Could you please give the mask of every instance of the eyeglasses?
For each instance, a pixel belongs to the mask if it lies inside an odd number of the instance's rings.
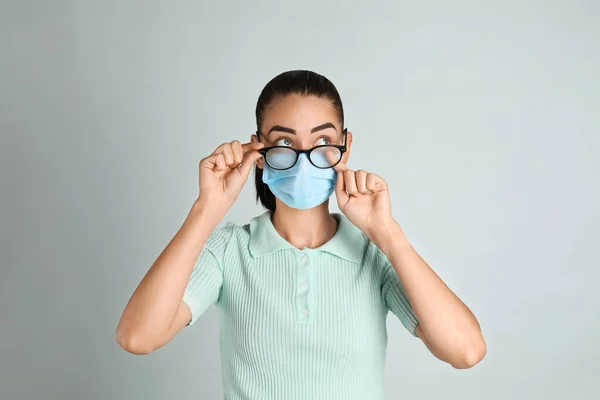
[[[320,145],[307,150],[299,150],[285,146],[274,146],[257,150],[263,155],[266,162],[271,168],[278,170],[286,170],[292,168],[297,162],[300,155],[306,153],[309,160],[316,168],[325,169],[335,167],[341,161],[343,153],[347,151],[347,127],[342,132],[344,136],[344,145]]]

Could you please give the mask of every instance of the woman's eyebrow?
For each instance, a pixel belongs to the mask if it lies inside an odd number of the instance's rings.
[[[295,130],[291,128],[285,127],[278,125],[274,125],[267,133],[267,135],[271,133],[273,131],[277,131],[284,132],[292,134],[296,134],[296,132]]]
[[[273,131],[277,131],[284,132],[292,134],[296,134],[296,131],[294,129],[278,125],[274,125],[267,133],[267,135]],[[315,132],[330,128],[332,128],[337,131],[334,124],[330,122],[329,122],[322,124],[311,129],[311,133],[315,133]]]
[[[311,129],[311,133],[312,133],[323,130],[328,128],[332,128],[337,131],[337,130],[334,125],[330,122],[329,122],[322,124]]]

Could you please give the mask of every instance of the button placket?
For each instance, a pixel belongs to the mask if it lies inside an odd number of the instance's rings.
[[[296,291],[297,315],[297,320],[300,322],[309,322],[312,318],[311,305],[311,286],[312,272],[310,266],[310,260],[305,250],[304,252],[303,250],[298,258],[297,279]]]

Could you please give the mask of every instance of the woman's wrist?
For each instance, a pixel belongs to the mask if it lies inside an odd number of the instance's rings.
[[[227,210],[222,210],[222,205],[217,204],[214,202],[206,201],[206,199],[198,198],[193,204],[187,218],[193,221],[194,225],[203,226],[210,230],[209,233],[216,228],[226,214]]]
[[[387,255],[390,251],[391,248],[400,246],[401,247],[405,246],[409,247],[411,246],[398,223],[394,219],[388,223],[381,225],[369,235],[372,242]]]

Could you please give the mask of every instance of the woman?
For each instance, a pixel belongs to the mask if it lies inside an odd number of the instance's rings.
[[[378,174],[347,169],[353,134],[344,128],[344,116],[341,99],[334,85],[327,78],[310,71],[288,71],[272,79],[261,92],[256,109],[257,131],[248,144],[224,143],[200,162],[200,192],[185,222],[140,283],[126,307],[117,330],[117,341],[126,351],[144,355],[166,344],[183,328],[195,322],[211,303],[220,308],[222,372],[225,395],[227,399],[382,399],[386,342],[386,315],[390,309],[413,335],[419,338],[435,356],[457,368],[469,368],[481,360],[485,353],[485,344],[476,318],[414,250],[392,216],[387,184]],[[268,211],[242,226],[229,223],[224,227],[216,228],[236,199],[254,165],[257,197]],[[341,214],[329,214],[329,198],[335,192]]]

